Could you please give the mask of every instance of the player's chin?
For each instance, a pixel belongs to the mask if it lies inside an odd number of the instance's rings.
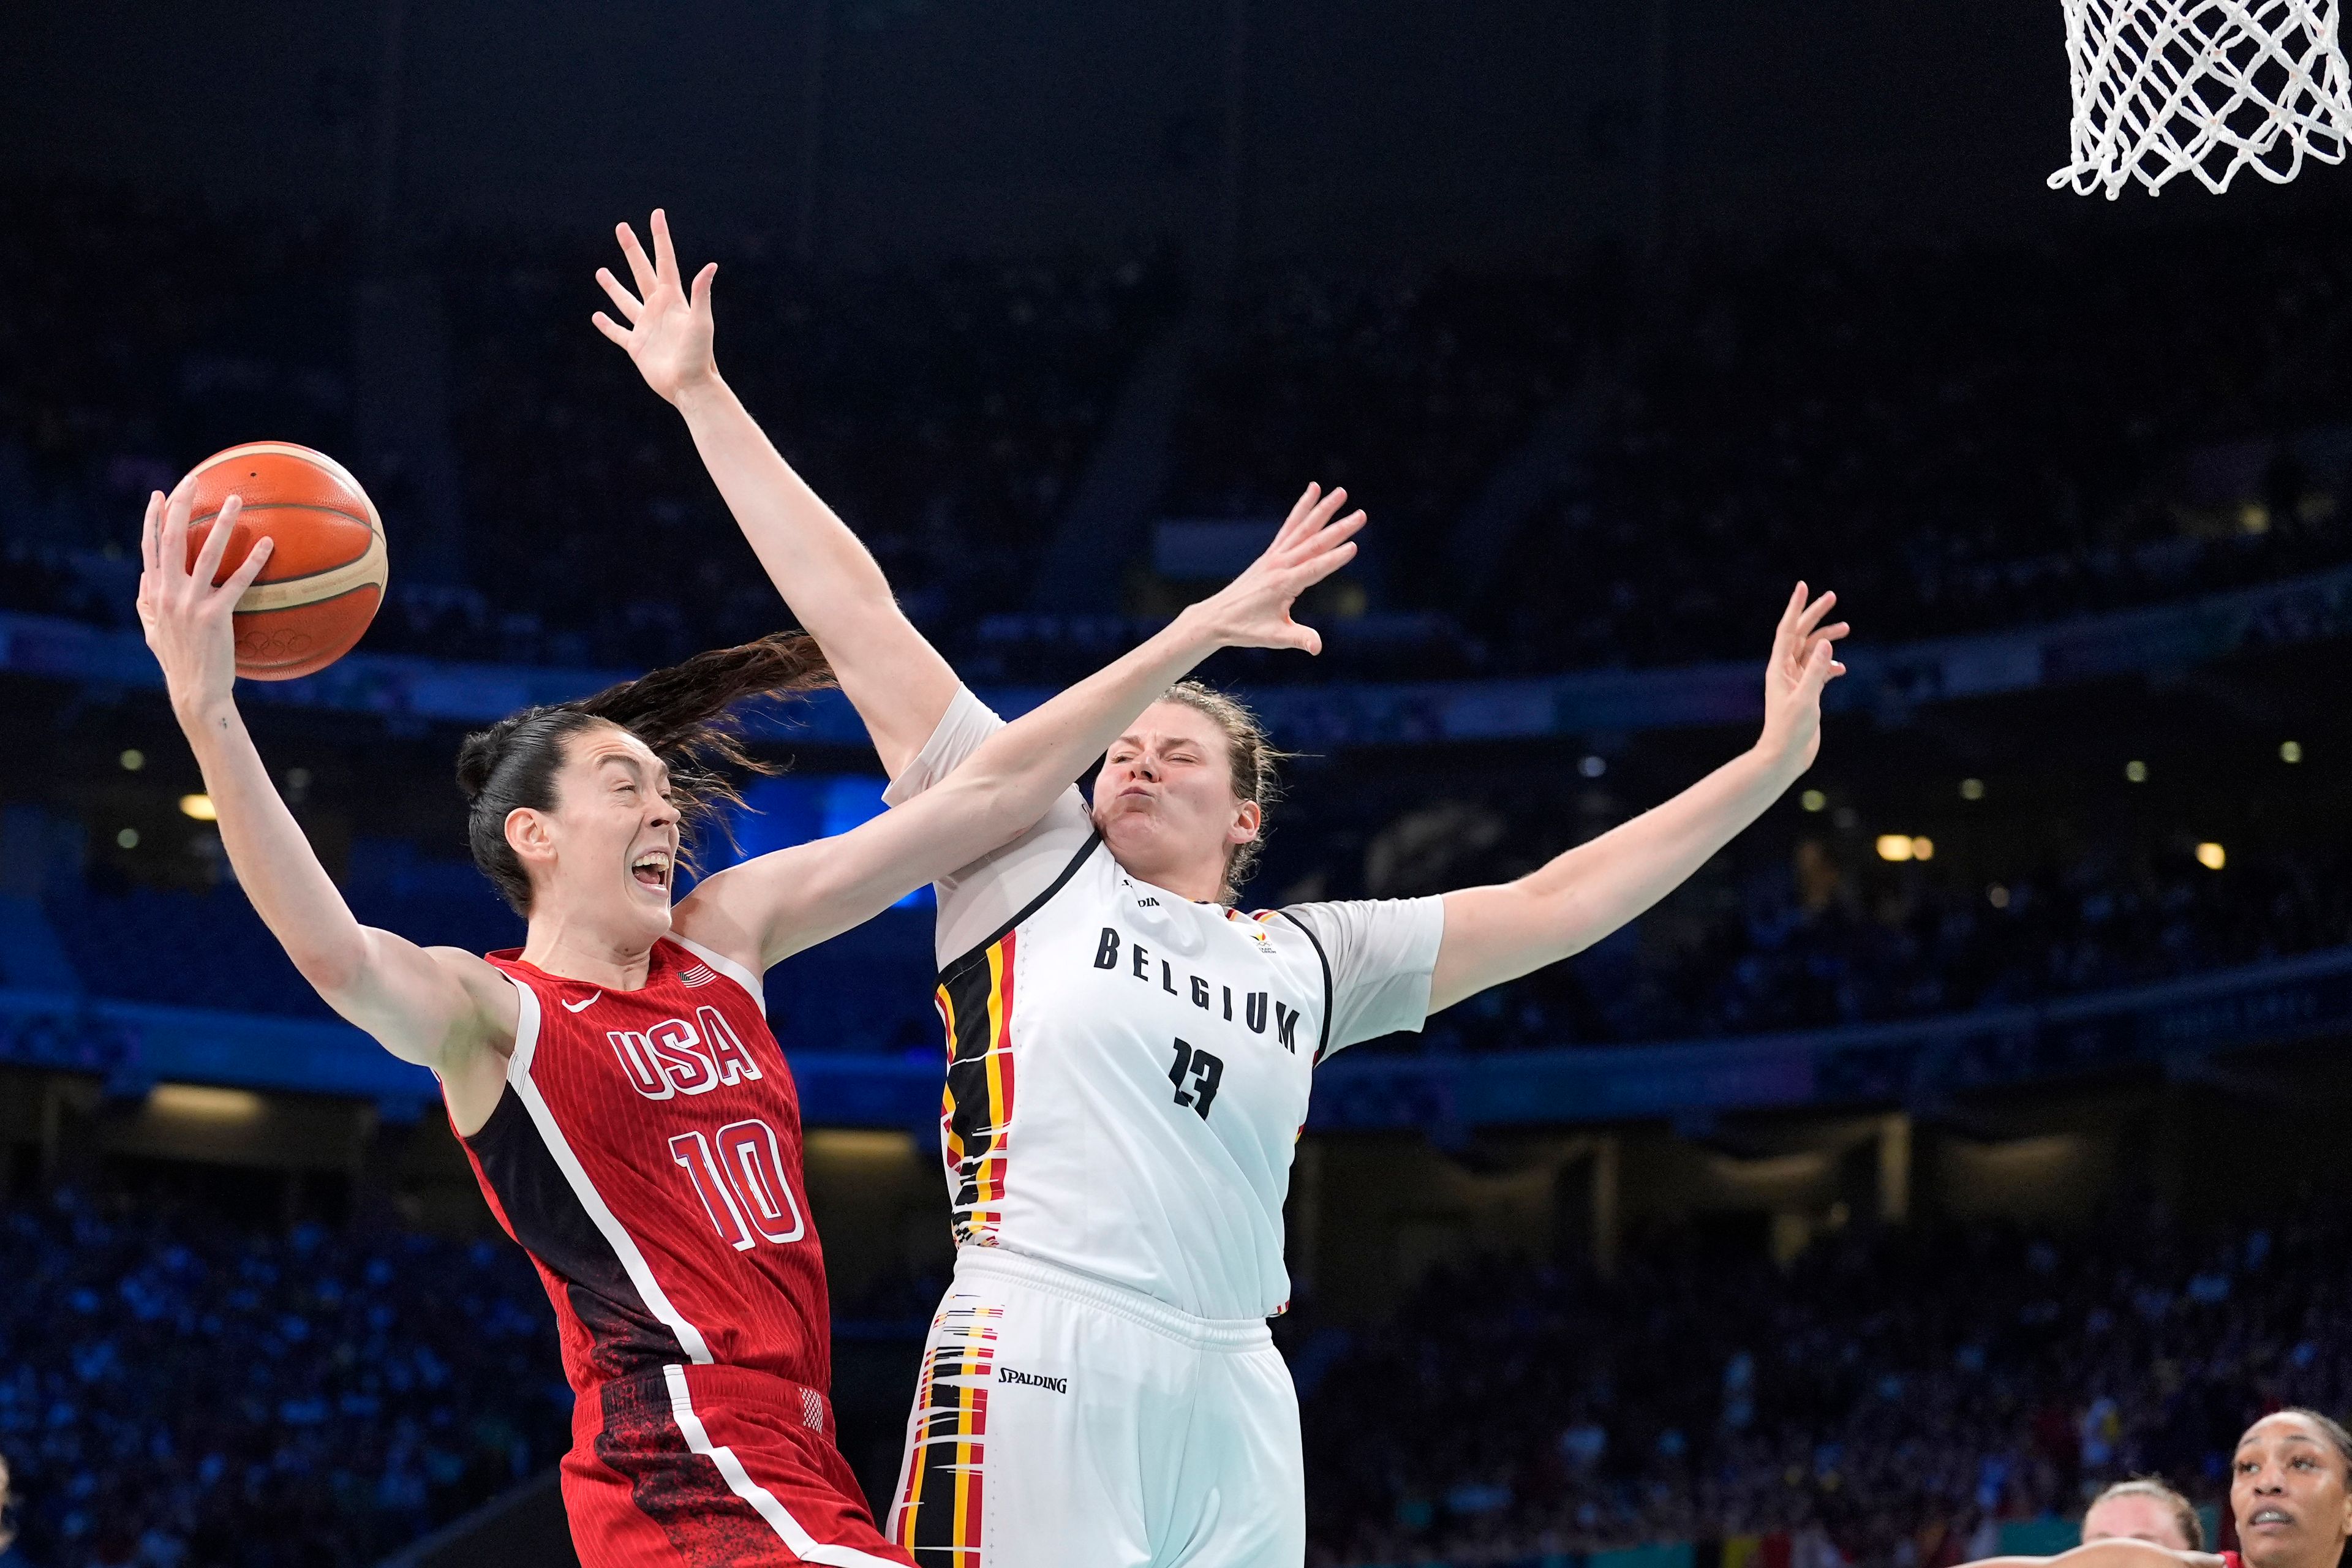
[[[1158,836],[1165,830],[1166,823],[1150,803],[1139,803],[1135,805],[1115,805],[1097,821],[1105,837],[1116,845],[1122,840],[1137,840]]]
[[[664,931],[669,928],[673,903],[671,888],[667,884],[646,884],[632,877],[627,880],[625,896],[627,907],[633,916]]]

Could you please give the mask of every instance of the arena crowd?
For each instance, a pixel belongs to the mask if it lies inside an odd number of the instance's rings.
[[[1869,624],[1914,635],[1986,628],[2173,598],[2352,560],[2339,495],[2352,452],[2352,249],[2330,228],[2183,235],[2163,247],[2091,237],[2046,250],[1780,248],[1700,254],[1661,272],[1597,250],[1541,274],[1371,273],[1273,265],[1238,279],[1224,304],[1203,303],[1179,258],[1161,253],[815,275],[754,237],[721,240],[721,363],[783,448],[873,545],[915,617],[980,679],[1063,680],[1100,661],[1087,628],[1136,636],[1184,592],[1131,574],[1121,602],[1084,618],[1024,616],[1045,549],[1146,351],[1191,321],[1192,371],[1169,429],[1151,517],[1273,519],[1308,477],[1349,486],[1377,523],[1362,563],[1318,606],[1334,633],[1325,659],[1243,661],[1250,680],[1471,676],[1751,656],[1790,579],[1832,580]],[[0,265],[22,308],[0,327],[0,513],[12,519],[0,605],[127,624],[130,546],[143,495],[205,451],[264,432],[348,451],[355,433],[354,300],[366,268],[350,234],[67,186],[0,191],[0,216],[46,243]],[[403,574],[366,647],[470,658],[640,668],[772,627],[777,608],[676,424],[586,321],[604,237],[458,235],[399,259],[446,320],[448,401],[464,524],[457,575],[435,583]],[[415,475],[373,479],[396,524],[415,508]],[[1481,499],[1518,463],[1538,488],[1509,506]]]
[[[1630,1243],[1609,1278],[1586,1266],[1477,1256],[1438,1267],[1382,1321],[1338,1327],[1309,1295],[1277,1328],[1303,1397],[1315,1564],[1515,1564],[1648,1542],[1782,1536],[1818,1567],[1939,1568],[1990,1552],[2002,1522],[2074,1511],[2105,1481],[2152,1471],[2210,1503],[2224,1492],[2227,1447],[2252,1414],[2288,1402],[2338,1409],[2352,1393],[2352,1364],[2332,1327],[2352,1304],[2352,1231],[2333,1209],[2292,1204],[2264,1226],[2200,1231],[2144,1203],[2062,1233],[1924,1221],[1885,1231],[1857,1222],[1821,1236],[1784,1270],[1753,1247],[1671,1233]],[[0,1266],[31,1286],[0,1302],[0,1439],[20,1500],[24,1559],[46,1568],[366,1563],[551,1461],[566,1444],[569,1411],[543,1300],[520,1253],[501,1240],[463,1244],[370,1224],[250,1231],[188,1203],[160,1207],[63,1191],[0,1209]]]
[[[2249,1419],[2286,1404],[2338,1411],[2352,1395],[2352,1363],[2337,1329],[2352,1299],[2352,1230],[2335,1208],[2288,1208],[2271,1225],[2200,1232],[2147,1204],[2064,1236],[1937,1223],[1832,1232],[1781,1271],[1753,1247],[1704,1247],[1685,1235],[1632,1247],[1610,1279],[1586,1268],[1481,1257],[1433,1270],[1397,1313],[1370,1331],[1317,1326],[1311,1310],[1281,1328],[1302,1394],[1315,1564],[1533,1564],[1546,1556],[1657,1542],[1772,1536],[1818,1567],[1937,1568],[1995,1553],[2001,1521],[2075,1513],[2100,1486],[2133,1474],[2158,1474],[2206,1504],[2226,1495],[2229,1449]]]
[[[0,1445],[22,1502],[23,1555],[40,1568],[190,1568],[211,1563],[292,1568],[367,1563],[552,1463],[569,1445],[571,1396],[557,1363],[551,1316],[527,1259],[503,1238],[465,1244],[394,1228],[301,1226],[281,1232],[238,1227],[202,1204],[172,1202],[152,1189],[99,1196],[66,1188],[0,1209]]]

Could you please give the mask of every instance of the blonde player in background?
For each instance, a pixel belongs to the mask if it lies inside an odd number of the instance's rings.
[[[11,1490],[11,1476],[5,1455],[0,1455],[0,1563],[8,1563],[15,1537],[15,1502]]]
[[[2158,1479],[2142,1477],[2114,1483],[2099,1494],[2086,1510],[2082,1527],[2082,1542],[2086,1544],[2105,1540],[2137,1540],[2179,1552],[2202,1552],[2205,1546],[2203,1523],[2194,1504],[2185,1496]]]
[[[1304,1479],[1296,1395],[1265,1321],[1287,1304],[1282,1207],[1317,1062],[1350,1043],[1421,1026],[1427,1015],[1578,952],[1650,908],[1778,798],[1814,759],[1823,686],[1840,673],[1829,595],[1811,599],[1801,584],[1784,605],[1764,679],[1766,720],[1758,743],[1677,796],[1513,882],[1418,900],[1301,904],[1249,918],[1232,907],[1273,802],[1273,748],[1246,708],[1194,682],[1175,685],[1109,748],[1089,803],[1073,788],[1028,835],[939,881],[940,1005],[950,1043],[942,1137],[959,1258],[925,1354],[889,1534],[919,1563],[950,1568],[1297,1565],[1305,1552]],[[781,593],[825,652],[893,779],[887,800],[915,800],[1003,726],[898,610],[872,556],[779,456],[715,370],[709,266],[687,285],[658,211],[649,258],[625,224],[618,233],[635,288],[598,274],[625,325],[600,314],[595,323],[681,413],[715,481]],[[1323,525],[1346,499],[1309,487],[1284,528]]]

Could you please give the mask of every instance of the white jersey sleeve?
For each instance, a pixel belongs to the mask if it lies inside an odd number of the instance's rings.
[[[1419,1032],[1428,1016],[1433,972],[1444,931],[1443,899],[1434,896],[1408,900],[1333,901],[1287,906],[1277,912],[1299,924],[1313,937],[1328,977],[1328,1038],[1320,1044],[1320,1055],[1397,1031]]]
[[[942,966],[988,942],[1060,877],[1094,836],[1087,803],[1074,784],[1025,834],[934,884],[940,910],[935,939],[936,957]],[[1006,722],[966,688],[961,686],[923,748],[892,781],[882,796],[888,805],[903,805],[948,775]]]

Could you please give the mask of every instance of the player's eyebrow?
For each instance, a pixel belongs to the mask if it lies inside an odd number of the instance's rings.
[[[642,783],[646,777],[645,760],[630,751],[616,744],[612,750],[602,752],[593,759],[598,765],[612,763],[626,769],[634,778]],[[656,760],[655,765],[656,781],[667,784],[669,776],[667,767]]]

